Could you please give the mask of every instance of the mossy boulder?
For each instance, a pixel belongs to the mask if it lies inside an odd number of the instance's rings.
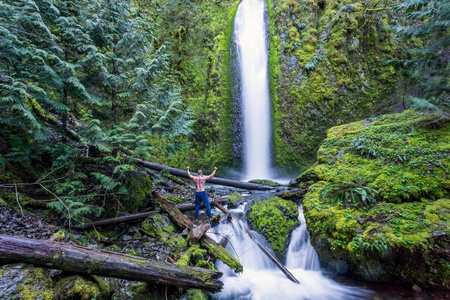
[[[298,206],[293,202],[274,197],[258,202],[252,206],[249,212],[249,217],[254,228],[264,236],[270,244],[275,253],[281,257],[284,256],[291,231],[298,226]]]
[[[160,237],[175,232],[177,229],[174,223],[170,219],[169,217],[161,214],[153,214],[148,217],[141,223],[140,228],[144,233],[152,237]]]
[[[240,202],[243,200],[243,196],[238,192],[234,191],[229,197],[228,203],[227,204],[230,209],[236,208],[238,207]]]
[[[372,281],[389,282],[398,281],[430,288],[450,288],[450,264],[447,258],[450,241],[450,222],[449,157],[450,123],[435,123],[432,117],[413,111],[407,111],[400,114],[387,115],[331,128],[318,153],[318,165],[313,169],[320,181],[311,186],[303,201],[305,216],[312,243],[319,255],[322,265],[328,269],[341,273],[347,272],[355,277]],[[334,203],[320,192],[329,185],[338,182],[359,182],[377,192],[378,197],[375,205],[364,207],[345,207],[339,202]]]
[[[126,177],[126,181],[125,185],[128,191],[128,195],[125,197],[125,201],[121,204],[128,210],[126,211],[134,212],[138,211],[139,207],[146,206],[151,197],[152,189],[152,181],[150,177],[144,172],[134,171],[129,171]]]
[[[108,299],[110,295],[109,284],[101,278],[96,276],[89,279],[79,275],[67,275],[58,280],[55,289],[55,299],[78,299],[82,300],[99,299]]]
[[[22,264],[13,264],[11,265],[3,265],[0,269],[0,299],[10,299],[33,300],[37,299],[48,300],[54,299],[53,282],[50,275],[50,270],[35,267],[30,265]]]

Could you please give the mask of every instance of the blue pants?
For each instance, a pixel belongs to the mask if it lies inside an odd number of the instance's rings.
[[[202,201],[204,205],[205,205],[207,214],[210,219],[212,217],[211,213],[211,209],[209,201],[205,191],[201,192],[196,192],[195,209],[195,220],[197,220],[199,215],[199,211],[201,203]]]

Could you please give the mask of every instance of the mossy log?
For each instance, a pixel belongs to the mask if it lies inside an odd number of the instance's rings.
[[[177,265],[169,263],[105,251],[90,249],[78,246],[43,240],[38,240],[14,236],[0,235],[0,264],[23,262],[43,267],[73,272],[119,278],[187,288],[194,288],[207,290],[215,292],[222,289],[223,284],[219,279],[223,273],[201,268]]]
[[[201,245],[209,250],[209,251],[212,255],[226,264],[237,273],[239,273],[243,271],[243,267],[241,263],[224,248],[207,235],[206,234],[202,237],[201,241]]]
[[[154,191],[152,191],[152,195],[158,202],[160,204],[163,211],[169,214],[169,215],[174,222],[183,229],[192,225],[193,225],[193,222],[183,215],[181,211],[175,206],[164,200]]]
[[[211,238],[206,234],[204,234],[201,239],[201,245],[208,249],[212,255],[221,260],[236,272],[242,272],[243,268],[242,264],[235,258],[224,248],[217,243]],[[173,205],[163,200],[157,193],[153,191],[152,193],[153,195],[161,205],[164,211],[167,212],[173,221],[183,228],[189,227],[193,227],[193,222],[187,218]]]
[[[208,179],[208,183],[223,185],[225,186],[229,186],[251,190],[270,190],[275,188],[267,185],[258,184],[254,183],[243,182],[217,177],[212,178]],[[171,174],[180,177],[189,178],[186,170],[182,170],[155,163],[142,160],[137,158],[133,160],[136,163],[151,169],[159,171],[166,170]],[[122,154],[124,157],[131,158],[128,155]]]

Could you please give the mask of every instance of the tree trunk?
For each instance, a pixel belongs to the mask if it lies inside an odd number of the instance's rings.
[[[90,249],[78,246],[42,240],[37,240],[14,236],[0,235],[0,264],[19,262],[29,263],[37,266],[73,272],[126,279],[181,287],[202,289],[216,292],[222,289],[223,284],[218,278],[222,277],[222,273],[195,267],[181,266],[154,260],[98,250]]]
[[[217,177],[213,177],[206,182],[210,183],[241,188],[251,190],[270,190],[274,188],[269,186],[253,183],[243,182],[227,179]],[[155,163],[142,160],[137,158],[133,160],[136,163],[157,171],[166,170],[171,174],[180,177],[189,178],[186,170],[182,170]],[[125,154],[121,154],[125,157],[129,158],[131,157]]]

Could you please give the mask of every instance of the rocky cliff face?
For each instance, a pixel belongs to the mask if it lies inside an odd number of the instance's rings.
[[[387,106],[391,98],[397,97],[395,84],[396,76],[394,71],[382,65],[384,60],[393,58],[398,48],[397,39],[388,31],[388,25],[395,24],[396,20],[388,6],[392,1],[361,0],[357,1],[343,0],[269,0],[269,9],[271,24],[271,51],[270,55],[271,81],[271,96],[273,105],[275,160],[279,166],[295,170],[310,165],[314,158],[319,144],[325,137],[325,133],[327,128],[372,115],[380,111],[382,106]]]

